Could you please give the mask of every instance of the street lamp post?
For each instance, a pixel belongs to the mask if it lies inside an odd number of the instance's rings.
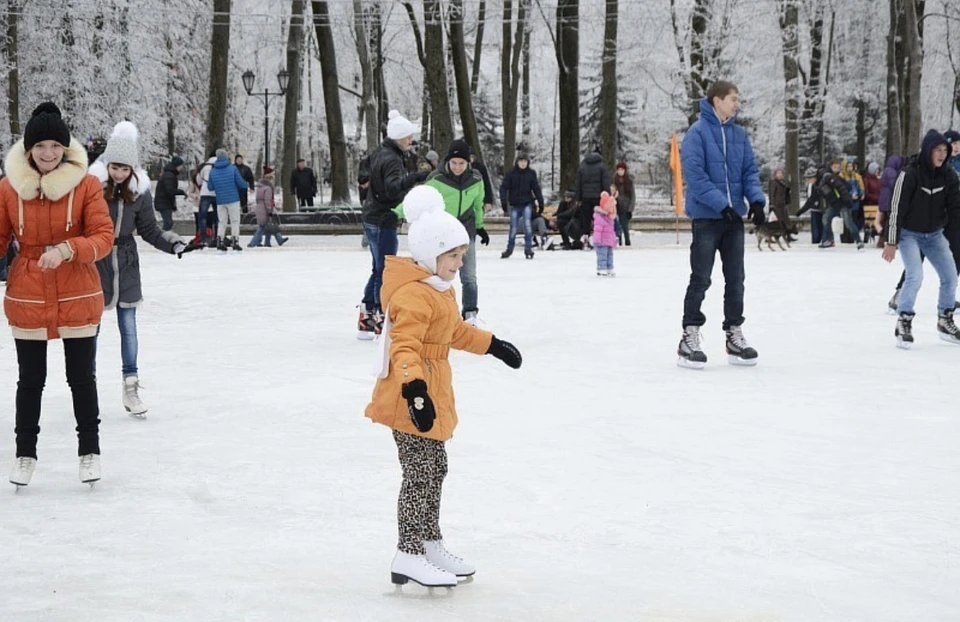
[[[277,78],[280,90],[279,93],[271,93],[267,87],[263,92],[254,92],[253,90],[255,79],[255,75],[251,70],[247,70],[242,75],[242,81],[245,89],[248,96],[263,96],[263,101],[265,109],[264,114],[264,161],[263,166],[268,166],[269,162],[269,102],[271,96],[281,96],[285,94],[288,86],[290,75],[286,70],[282,70],[277,74]]]

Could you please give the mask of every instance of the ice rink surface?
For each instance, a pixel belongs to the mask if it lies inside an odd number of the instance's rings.
[[[389,582],[400,471],[391,435],[361,415],[371,393],[374,345],[354,339],[357,309],[371,260],[356,236],[297,238],[281,249],[247,249],[224,256],[208,249],[177,259],[144,247],[141,254],[146,303],[138,311],[142,397],[150,408],[145,421],[134,420],[122,410],[119,344],[115,313],[105,314],[99,354],[103,480],[92,490],[78,482],[74,427],[60,344],[52,345],[37,468],[32,484],[16,494],[5,478],[12,462],[16,358],[9,330],[0,337],[0,421],[0,620],[7,621],[521,621],[765,621],[769,620],[960,621],[960,348],[939,342],[935,329],[936,276],[929,266],[918,303],[913,351],[895,349],[894,318],[884,313],[901,264],[885,265],[876,249],[819,251],[804,243],[787,252],[759,252],[748,235],[745,336],[761,355],[757,368],[732,368],[723,353],[720,261],[704,306],[707,369],[695,372],[674,365],[688,265],[688,237],[677,246],[673,235],[645,235],[615,255],[617,278],[597,279],[592,252],[557,252],[500,260],[503,235],[479,253],[480,314],[490,329],[522,350],[524,366],[516,372],[489,356],[452,355],[460,424],[450,444],[441,522],[448,547],[477,565],[476,581],[430,599],[413,586],[396,598]]]

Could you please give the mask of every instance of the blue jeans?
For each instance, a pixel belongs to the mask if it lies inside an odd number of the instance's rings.
[[[811,210],[810,215],[811,239],[811,244],[819,244],[822,240],[823,232],[824,228],[823,223],[823,213],[818,210]]]
[[[368,312],[382,310],[380,302],[380,291],[382,284],[382,278],[385,262],[385,257],[389,255],[396,255],[398,248],[398,236],[395,228],[382,228],[376,225],[364,223],[364,232],[369,244],[369,248],[372,258],[372,271],[365,288],[362,302]]]
[[[471,241],[467,250],[463,258],[463,264],[460,270],[460,278],[463,290],[462,295],[462,310],[464,314],[470,311],[478,311],[477,261],[476,256],[476,238],[474,237]]]
[[[613,247],[609,246],[605,246],[597,244],[595,247],[597,258],[597,271],[602,271],[607,270],[611,271],[614,269],[613,256]]]
[[[138,355],[138,340],[136,324],[136,307],[124,308],[119,306],[116,307],[121,344],[122,376],[138,375],[137,359]],[[91,369],[94,375],[96,374],[96,357],[97,339],[94,338],[94,355],[91,361]],[[102,322],[97,331],[98,336]]]
[[[853,215],[853,208],[848,208],[829,207],[823,215],[823,223],[822,242],[834,242],[834,238],[831,223],[834,218],[839,215],[842,216],[843,221],[848,230],[854,235],[858,242],[860,241],[860,230],[855,221]]]
[[[532,249],[532,211],[533,205],[529,203],[523,206],[511,206],[510,211],[510,227],[508,239],[507,251],[512,251],[515,246],[515,239],[521,220],[524,228],[524,242],[525,250],[528,251]]]
[[[706,292],[710,285],[716,254],[719,250],[725,283],[724,296],[724,314],[723,329],[741,325],[744,321],[743,313],[744,279],[744,226],[742,222],[730,223],[722,219],[694,219],[692,225],[693,239],[690,251],[691,274],[684,302],[682,326],[704,326],[706,319],[700,308]]]
[[[212,213],[211,228],[216,229],[218,224],[216,196],[201,196],[200,201],[197,224],[199,231],[201,240],[206,240],[206,222],[208,209],[212,208]]]
[[[173,210],[159,210],[163,223],[162,228],[163,231],[170,231],[173,227]]]
[[[271,246],[270,241],[272,237],[275,237],[278,245],[281,244],[284,239],[279,231],[275,234],[269,234],[265,232],[263,226],[258,226],[256,232],[249,242],[248,247],[255,247],[260,246],[262,242],[264,246],[269,247]]]
[[[955,305],[958,280],[955,264],[946,238],[941,229],[928,233],[923,233],[902,229],[899,247],[906,274],[903,286],[900,291],[897,313],[914,313],[914,305],[923,280],[922,256],[926,256],[938,274],[940,281],[938,301],[938,311],[953,309]]]

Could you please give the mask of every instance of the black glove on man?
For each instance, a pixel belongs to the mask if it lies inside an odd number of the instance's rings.
[[[508,342],[500,340],[494,336],[488,349],[487,353],[499,359],[513,369],[519,369],[522,363],[522,357],[518,349],[512,344]]]
[[[407,400],[409,417],[419,432],[428,432],[433,426],[436,415],[434,405],[428,393],[425,380],[418,379],[402,385],[402,396]]]
[[[489,245],[490,239],[489,234],[485,231],[485,227],[477,229],[477,234],[480,239],[480,243],[483,245]]]
[[[742,217],[735,211],[731,207],[727,206],[721,211],[721,215],[725,221],[731,224],[742,222]]]
[[[764,212],[764,203],[755,202],[750,204],[750,210],[752,217],[753,224],[758,227],[762,225],[767,221]]]

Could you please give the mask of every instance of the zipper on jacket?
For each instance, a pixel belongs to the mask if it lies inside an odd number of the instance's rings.
[[[734,209],[739,213],[739,209],[734,206],[732,200],[732,195],[730,190],[729,171],[727,157],[727,145],[723,121],[720,125],[722,139],[724,159],[725,179],[728,202],[729,206]]]

